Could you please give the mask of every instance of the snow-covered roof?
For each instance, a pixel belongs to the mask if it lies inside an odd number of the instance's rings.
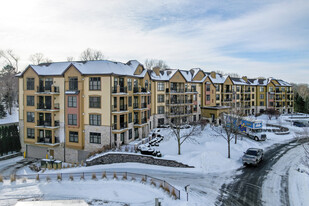
[[[159,75],[155,75],[157,74],[155,72],[151,70],[150,72],[150,76],[152,80],[167,81],[178,71],[175,69],[168,69],[166,70],[161,71],[160,70]]]
[[[267,79],[248,79],[248,81],[249,81],[251,85],[260,86],[266,86],[267,84]]]
[[[133,75],[136,69],[140,64],[137,60],[132,60],[126,63],[116,62],[105,60],[98,60],[96,61],[85,61],[65,62],[61,62],[47,63],[36,65],[30,65],[38,75],[46,76],[63,75],[67,68],[72,65],[78,69],[82,74],[109,74],[128,75],[142,77],[146,74],[147,70],[145,68],[140,75]],[[24,72],[20,75],[22,76]]]
[[[211,77],[210,73],[208,76],[214,84],[223,84],[224,83],[226,79],[223,75],[216,73],[216,78]]]
[[[233,83],[233,84],[238,85],[250,85],[250,82],[248,82],[241,78],[231,77],[230,78]]]

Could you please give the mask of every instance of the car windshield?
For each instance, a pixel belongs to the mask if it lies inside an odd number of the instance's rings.
[[[251,150],[247,150],[246,154],[249,155],[257,156],[257,151]]]

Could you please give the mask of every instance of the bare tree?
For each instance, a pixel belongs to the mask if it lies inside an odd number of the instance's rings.
[[[74,57],[70,56],[68,58],[67,56],[67,61],[70,62],[74,61]]]
[[[41,63],[51,63],[52,61],[52,60],[44,56],[44,54],[40,53],[34,53],[36,54],[32,54],[29,58],[29,60],[33,63],[31,64],[37,65]]]
[[[225,73],[225,75],[236,78],[240,78],[240,75],[236,73]]]
[[[197,143],[196,139],[198,134],[202,133],[201,132],[201,130],[199,126],[202,124],[198,123],[200,122],[192,124],[189,126],[184,124],[188,122],[181,121],[183,120],[182,115],[183,115],[183,111],[177,107],[175,107],[175,112],[173,112],[173,118],[169,119],[168,119],[172,132],[174,135],[177,141],[178,151],[178,155],[181,155],[181,146],[185,141],[193,142]]]
[[[234,116],[235,114],[234,115],[231,109],[228,114],[223,113],[222,112],[220,116],[221,122],[221,130],[217,128],[213,127],[212,127],[215,132],[226,140],[228,148],[228,157],[229,159],[231,155],[230,152],[230,145],[232,140],[236,137],[237,137],[238,129],[238,125],[237,120],[238,118]]]
[[[19,57],[16,55],[14,53],[12,49],[9,49],[5,51],[1,50],[0,51],[0,59],[3,58],[4,60],[4,65],[9,65],[13,68],[14,68],[15,73],[16,72],[18,71]]]
[[[166,63],[166,62],[162,60],[152,59],[146,59],[144,65],[146,69],[153,69],[154,67],[158,67],[162,70],[170,68],[169,67]]]
[[[278,111],[273,108],[270,108],[265,111],[265,112],[268,116],[269,120],[271,120],[273,116],[277,116],[278,115]]]
[[[80,60],[84,61],[99,60],[103,60],[104,58],[104,56],[102,52],[98,50],[90,49],[92,48],[88,48],[82,52],[80,56]]]
[[[234,120],[232,128],[233,131],[232,131],[235,137],[234,136],[235,140],[235,144],[237,144],[238,137],[239,131],[239,125],[240,125],[242,120],[242,116],[244,116],[244,111],[243,107],[238,107],[231,109],[230,114],[234,116]]]

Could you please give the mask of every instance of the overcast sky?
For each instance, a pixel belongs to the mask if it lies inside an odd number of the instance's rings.
[[[54,61],[66,61],[67,56],[72,56],[77,60],[81,52],[87,48],[101,50],[107,59],[123,62],[134,59],[144,63],[145,59],[163,59],[171,68],[186,69],[199,67],[206,71],[220,70],[226,73],[236,73],[250,77],[257,77],[261,76],[281,78],[290,82],[308,83],[309,71],[309,0],[286,1],[256,0],[232,0],[228,1],[212,0],[191,1],[177,0],[164,1],[158,0],[76,0],[72,1],[56,0],[1,0],[0,15],[0,50],[12,49],[21,59],[20,67],[24,69],[30,62],[29,55],[40,52]]]

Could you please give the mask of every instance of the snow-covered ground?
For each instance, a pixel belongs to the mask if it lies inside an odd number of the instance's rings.
[[[7,117],[5,117],[1,119],[0,120],[0,125],[10,123],[19,122],[19,115],[18,117],[19,113],[18,112],[19,108],[17,107],[13,107],[12,110],[12,114],[11,116],[8,112],[6,116]]]
[[[170,129],[160,129],[162,134],[165,136],[165,140],[160,143],[159,149],[163,155],[163,158],[168,159],[172,159],[193,166],[202,173],[217,172],[222,172],[236,169],[242,166],[241,157],[246,150],[251,147],[255,147],[265,149],[277,143],[280,143],[288,141],[296,137],[295,132],[302,132],[304,129],[293,126],[292,127],[290,122],[286,122],[287,116],[281,116],[278,120],[274,118],[269,121],[267,115],[263,115],[257,118],[258,120],[262,120],[265,128],[266,123],[280,125],[290,128],[290,134],[286,135],[277,135],[270,132],[266,132],[267,137],[267,141],[256,141],[246,137],[238,136],[237,143],[236,145],[234,138],[231,142],[231,157],[229,160],[227,157],[228,148],[226,140],[212,129],[209,125],[198,135],[194,138],[197,142],[188,141],[182,144],[181,151],[182,155],[177,155],[178,148],[177,147],[177,142]]]
[[[0,205],[14,205],[19,200],[38,200],[42,199],[47,200],[70,199],[84,199],[85,201],[94,205],[102,205],[103,201],[107,205],[111,205],[115,206],[128,204],[129,205],[154,205],[155,198],[161,198],[164,205],[179,205],[183,201],[174,200],[170,197],[161,189],[154,188],[154,186],[146,185],[138,182],[110,180],[89,180],[85,181],[79,180],[72,181],[64,180],[60,182],[54,181],[49,182],[42,180],[38,183],[33,180],[28,180],[24,184],[21,179],[12,185],[7,179],[1,186],[0,182]]]
[[[174,168],[134,163],[128,163],[104,165],[99,165],[88,167],[81,167],[66,169],[45,171],[45,173],[61,173],[116,171],[132,172],[150,175],[167,181],[181,191],[181,200],[172,200],[167,194],[160,190],[149,185],[145,185],[136,182],[106,181],[101,180],[97,181],[89,180],[85,181],[64,181],[60,183],[54,182],[47,183],[42,181],[40,183],[30,182],[24,183],[18,182],[12,185],[8,182],[0,186],[0,205],[5,201],[15,201],[20,198],[36,197],[46,199],[65,199],[66,195],[70,198],[74,199],[79,197],[88,201],[96,199],[103,200],[109,200],[111,205],[121,205],[125,203],[132,205],[154,205],[154,197],[163,197],[164,205],[214,205],[222,184],[227,184],[232,181],[231,177],[235,175],[237,169],[242,167],[241,157],[248,147],[257,147],[265,149],[277,143],[281,143],[289,141],[295,138],[300,133],[304,132],[304,128],[299,128],[292,126],[290,122],[285,121],[289,116],[283,116],[278,119],[267,120],[269,118],[265,115],[257,118],[263,121],[264,125],[267,123],[285,126],[290,129],[290,134],[286,135],[276,135],[273,133],[267,133],[267,140],[259,142],[253,140],[246,137],[238,137],[236,145],[232,139],[231,146],[231,158],[227,159],[227,144],[226,140],[216,133],[208,126],[195,138],[197,142],[184,142],[181,148],[182,155],[177,155],[177,144],[175,139],[169,129],[160,129],[165,138],[160,144],[159,149],[165,159],[172,159],[190,165],[195,166],[195,168]],[[293,193],[297,192],[297,198],[290,201],[292,205],[300,205],[309,201],[304,194],[309,191],[308,186],[304,186],[304,181],[301,181],[300,177],[307,180],[309,179],[308,174],[297,172],[296,168],[299,158],[293,158],[295,154],[293,153],[287,162],[293,162],[293,169],[289,169],[289,187]],[[276,186],[275,177],[276,172],[286,163],[282,160],[277,169],[274,170],[274,175],[270,176],[269,181],[272,186]],[[186,203],[186,194],[183,187],[188,184],[192,185],[189,197],[189,204]],[[32,173],[28,168],[23,168],[17,171],[18,174],[27,174]],[[263,196],[266,202],[276,200],[270,200]],[[110,190],[115,192],[110,193]]]

